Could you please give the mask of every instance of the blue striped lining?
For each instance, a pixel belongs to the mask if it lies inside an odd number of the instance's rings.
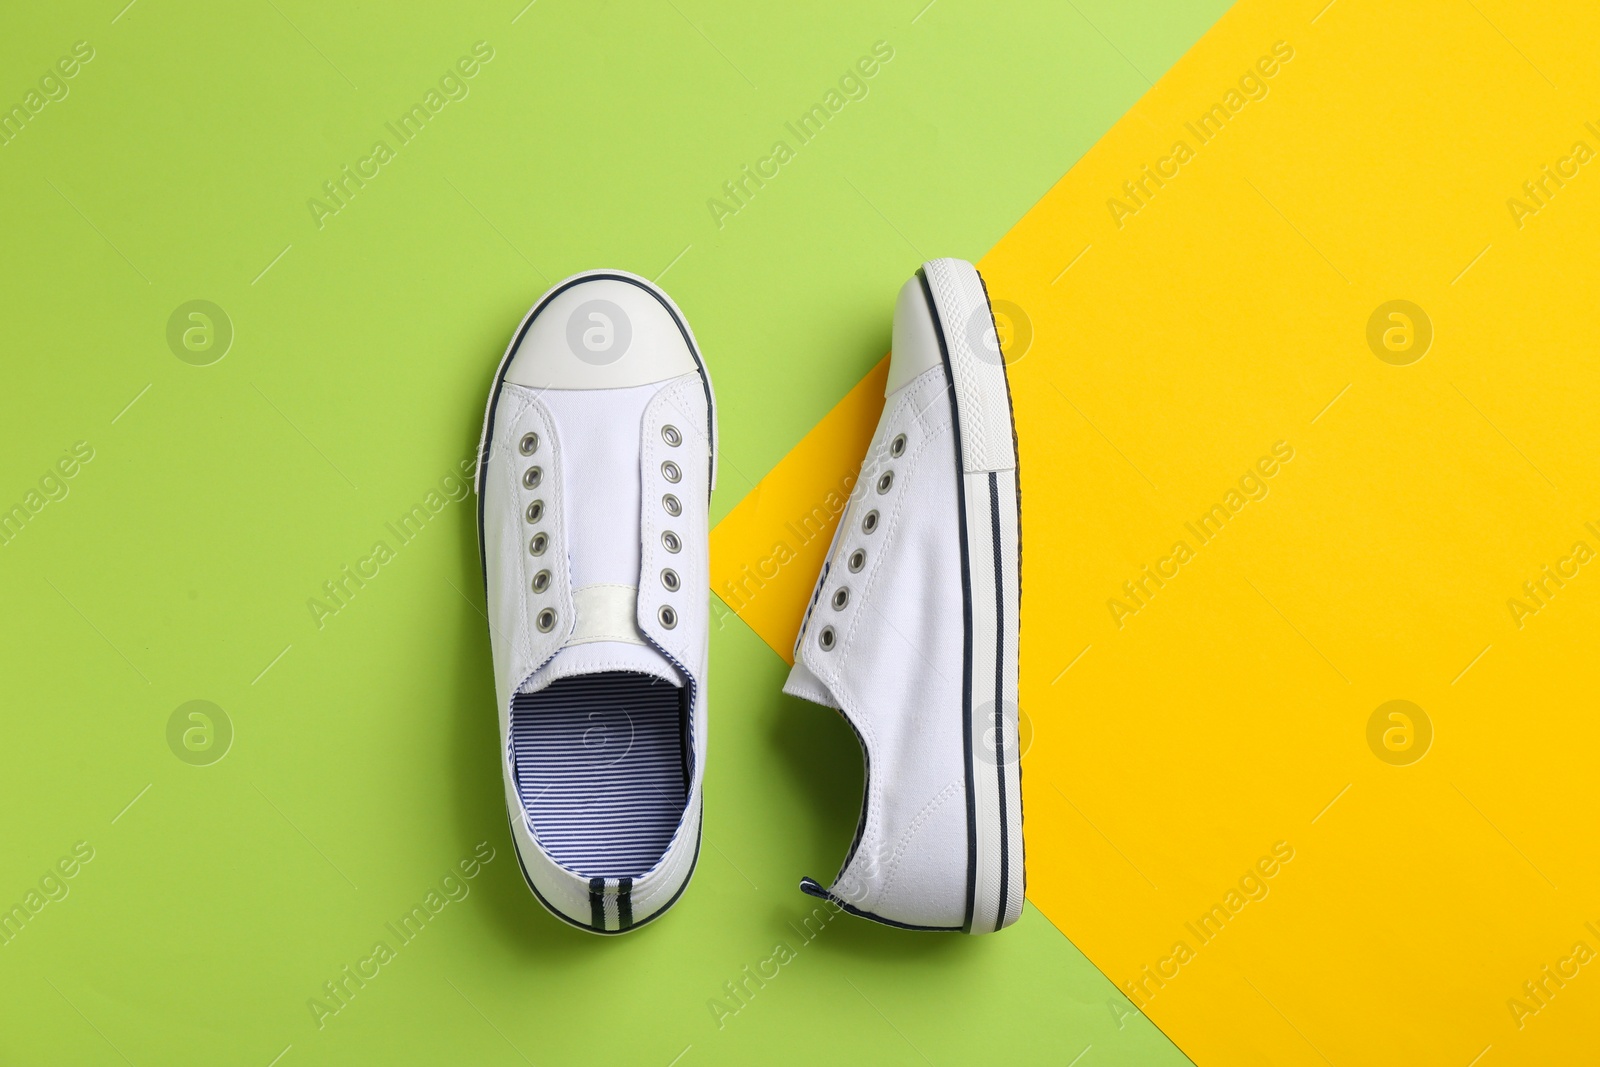
[[[511,735],[518,792],[541,846],[561,865],[588,878],[634,877],[645,873],[662,857],[685,810],[688,780],[685,690],[640,672],[616,671],[564,678],[537,692],[513,697]]]

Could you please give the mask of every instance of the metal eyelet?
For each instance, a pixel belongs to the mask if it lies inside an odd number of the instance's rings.
[[[857,548],[849,557],[847,563],[848,568],[851,573],[859,573],[865,565],[866,559],[866,555],[865,550]]]
[[[834,629],[830,626],[826,626],[821,631],[818,639],[819,645],[823,651],[831,651],[834,647],[836,638]]]
[[[532,455],[537,451],[539,443],[539,435],[535,432],[529,432],[522,437],[519,444],[520,454],[527,455]]]
[[[550,633],[554,628],[557,621],[557,615],[553,608],[545,608],[538,613],[536,620],[537,629],[542,633]]]
[[[669,424],[662,427],[661,434],[666,444],[672,447],[678,447],[682,441],[682,436],[680,432],[676,427]]]
[[[665,494],[662,499],[662,503],[665,510],[669,515],[676,517],[682,514],[682,506],[680,501],[674,494]]]
[[[681,550],[682,544],[680,539],[677,534],[671,531],[664,531],[661,536],[662,543],[668,552],[676,554]]]
[[[680,587],[680,580],[678,574],[669,567],[661,572],[661,579],[664,587],[670,592],[676,592]]]
[[[833,608],[837,611],[842,610],[848,605],[850,594],[848,587],[840,587],[834,594],[831,602]]]
[[[541,498],[530,503],[527,508],[525,514],[527,522],[532,523],[538,523],[542,518],[544,507],[544,503]]]
[[[532,580],[531,585],[533,592],[542,594],[549,588],[551,580],[551,572],[547,569],[539,571]]]
[[[667,629],[673,629],[677,625],[678,617],[676,612],[671,606],[663,605],[658,611],[658,619],[663,627]]]
[[[878,525],[879,517],[878,510],[874,509],[868,512],[864,517],[861,526],[863,533],[868,534],[874,533]]]
[[[671,483],[678,483],[681,479],[681,469],[673,462],[669,460],[663,462],[661,466],[661,471],[664,478]]]
[[[542,483],[542,470],[539,466],[529,467],[522,477],[522,483],[525,488],[532,489],[536,488]]]
[[[876,485],[877,492],[881,495],[889,491],[893,483],[894,473],[891,469],[883,473],[878,479]]]
[[[907,444],[907,436],[903,433],[896,436],[891,443],[889,453],[892,458],[898,458],[903,455]]]
[[[529,549],[531,554],[535,556],[540,556],[544,554],[547,548],[549,539],[547,534],[541,531],[535,534],[531,539],[529,543]]]

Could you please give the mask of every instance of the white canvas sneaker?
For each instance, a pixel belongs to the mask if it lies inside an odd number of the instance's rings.
[[[511,831],[525,878],[536,897],[562,920],[601,934],[628,931],[660,915],[678,899],[693,873],[700,845],[706,722],[708,626],[708,500],[715,478],[715,413],[712,388],[693,335],[677,306],[650,281],[618,270],[574,275],[550,289],[523,319],[502,359],[488,400],[477,475],[480,550],[485,573],[506,798]]]
[[[839,710],[858,735],[866,765],[864,802],[855,841],[831,889],[806,878],[800,888],[861,916],[899,927],[988,933],[1017,921],[1025,897],[1017,715],[1020,532],[1016,450],[1007,380],[986,290],[976,269],[964,260],[944,259],[926,263],[898,294],[886,405],[851,499],[843,515],[800,633],[786,692]]]

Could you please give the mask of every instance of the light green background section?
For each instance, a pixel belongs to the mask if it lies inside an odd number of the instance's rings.
[[[85,841],[95,855],[0,951],[0,1059],[8,1063],[547,1063],[586,1059],[668,1065],[866,1058],[880,1063],[1052,1062],[1180,1064],[1184,1059],[1141,1017],[1116,1018],[1114,989],[1036,912],[994,939],[919,937],[840,918],[806,942],[799,875],[831,876],[849,842],[860,794],[859,755],[832,715],[779,695],[783,665],[734,618],[714,634],[706,847],[693,886],[670,917],[629,938],[598,940],[548,918],[523,886],[506,836],[471,499],[449,503],[406,545],[386,526],[442,486],[476,445],[485,387],[511,328],[549,281],[598,265],[660,275],[696,328],[719,391],[723,453],[718,518],[887,350],[892,293],[922,257],[981,255],[1222,11],[1222,0],[1044,3],[824,3],[784,8],[691,0],[583,5],[562,0],[335,11],[297,0],[227,5],[111,0],[0,15],[0,107],[10,108],[80,39],[96,54],[0,153],[4,229],[0,510],[23,504],[58,457],[82,440],[94,455],[0,550],[0,675],[6,683],[0,785],[0,907],[22,902],[57,860]],[[319,1031],[306,1002],[359,958],[482,840],[497,857]],[[179,362],[165,343],[168,314],[192,298],[221,304],[237,332],[227,357],[206,368]],[[191,699],[214,700],[233,721],[233,748],[214,766],[188,766],[167,748],[167,718]],[[809,145],[785,130],[880,40],[895,54]],[[386,129],[481,40],[495,55],[408,145]],[[720,229],[705,202],[781,138],[796,155]],[[319,229],[306,202],[382,139],[396,156]],[[306,602],[382,540],[396,557],[319,627]],[[719,1027],[712,1003],[783,941],[796,957]]]

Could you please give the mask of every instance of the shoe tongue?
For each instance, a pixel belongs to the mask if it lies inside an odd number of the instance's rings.
[[[519,689],[519,694],[536,692],[563,678],[620,671],[628,671],[651,676],[679,688],[683,685],[682,676],[667,658],[652,646],[628,642],[606,641],[591,641],[565,647],[557,652],[546,665],[529,677]]]

